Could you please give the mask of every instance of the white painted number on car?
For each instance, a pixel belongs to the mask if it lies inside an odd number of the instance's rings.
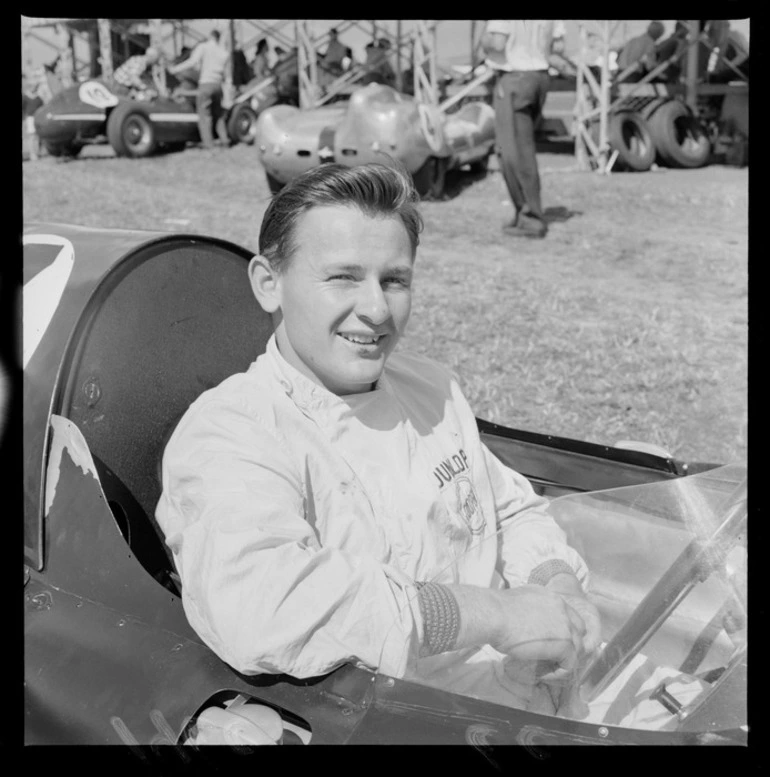
[[[95,81],[87,81],[82,84],[79,89],[78,94],[80,100],[85,103],[102,109],[113,106],[118,105],[118,98],[109,91],[105,85]]]
[[[54,261],[25,283],[23,287],[23,366],[24,370],[39,345],[58,307],[74,264],[74,248],[71,242],[63,237],[47,234],[30,234],[23,237],[23,246],[38,244],[56,246],[60,249]]]

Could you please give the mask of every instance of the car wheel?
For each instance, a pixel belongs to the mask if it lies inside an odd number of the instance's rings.
[[[266,172],[266,177],[269,190],[272,196],[276,194],[286,185],[276,178],[269,173]]]
[[[110,115],[107,124],[107,133],[109,141],[118,156],[145,157],[153,153],[157,145],[157,141],[155,129],[145,109],[129,103],[125,103],[117,106]]]
[[[422,199],[438,199],[443,195],[445,186],[447,165],[447,160],[436,157],[429,157],[423,165],[412,175],[415,187],[418,193]]]
[[[670,100],[659,107],[649,118],[649,128],[661,162],[671,167],[692,168],[701,167],[707,163],[711,153],[711,142],[706,130],[698,119],[690,111],[685,104],[678,100]]]
[[[487,156],[470,164],[470,170],[472,174],[481,176],[487,174],[489,166],[490,155]]]
[[[44,140],[43,145],[46,151],[50,156],[57,157],[76,157],[82,149],[82,145],[70,142],[56,143]]]
[[[608,128],[608,140],[611,147],[618,152],[619,168],[628,170],[641,172],[649,170],[654,162],[656,150],[651,133],[646,121],[638,113],[627,111],[621,111],[610,116]]]
[[[234,107],[227,121],[227,133],[229,138],[235,143],[253,144],[256,136],[256,125],[258,117],[256,112],[246,103],[242,103]]]

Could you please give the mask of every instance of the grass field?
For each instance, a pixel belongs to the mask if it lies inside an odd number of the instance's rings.
[[[412,320],[403,346],[431,355],[456,370],[477,415],[509,426],[609,444],[628,438],[659,444],[681,459],[726,462],[745,458],[747,438],[748,171],[724,167],[602,176],[574,171],[572,157],[545,152],[540,159],[545,205],[552,228],[546,241],[514,241],[499,230],[511,210],[500,174],[494,171],[479,181],[464,173],[454,179],[451,199],[421,204],[425,227],[418,259]],[[24,220],[63,222],[89,226],[193,232],[225,238],[256,251],[260,222],[269,197],[255,147],[240,146],[210,154],[193,150],[142,160],[116,159],[108,148],[86,148],[81,159],[65,162],[46,157],[23,165]]]

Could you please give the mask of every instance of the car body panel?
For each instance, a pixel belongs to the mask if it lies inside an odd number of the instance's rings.
[[[432,156],[446,159],[450,168],[485,159],[494,148],[494,111],[483,102],[468,103],[457,112],[445,117],[434,107],[424,105],[386,85],[373,83],[354,91],[348,102],[305,111],[289,106],[277,106],[264,110],[257,124],[257,140],[263,165],[268,174],[285,184],[304,171],[324,162],[336,162],[349,166],[393,159],[400,161],[410,173],[416,173]]]
[[[160,143],[195,141],[199,139],[196,111],[194,101],[187,98],[158,97],[152,100],[141,100],[113,95],[108,86],[100,81],[87,81],[81,84],[70,87],[55,96],[35,113],[36,132],[42,141],[57,144],[80,144],[105,136],[107,132],[107,119],[117,105],[127,103],[137,106],[146,112],[154,126]],[[90,95],[98,95],[97,99],[85,102]],[[104,95],[111,95],[113,100]]]
[[[37,567],[41,566],[40,551],[40,523],[42,512],[42,481],[44,451],[47,438],[47,425],[39,422],[49,414],[62,358],[72,333],[88,302],[104,275],[136,246],[139,240],[148,241],[162,234],[121,230],[87,229],[65,225],[28,223],[25,227],[22,240],[25,253],[23,298],[28,308],[27,298],[33,294],[38,309],[44,307],[44,332],[30,332],[31,316],[25,316],[23,334],[25,342],[32,336],[37,341],[34,351],[25,354],[23,378],[24,398],[24,480],[25,540],[27,562]],[[65,285],[58,288],[57,278],[50,275],[57,261],[72,255],[72,268]],[[75,258],[75,244],[79,248]],[[37,288],[29,284],[37,281]]]
[[[118,105],[131,104],[150,118],[159,145],[200,141],[195,92],[179,90],[166,97],[155,97],[151,99],[131,98],[114,94],[104,81],[93,79],[63,90],[36,111],[34,118],[37,135],[45,143],[52,145],[78,147],[91,142],[100,142],[106,138],[108,117]],[[277,100],[275,89],[267,82],[261,82],[239,96],[234,103],[233,108],[246,102],[257,113]],[[226,122],[231,112],[225,111]]]
[[[221,240],[199,236],[30,224],[25,229],[25,287],[70,250],[73,258],[69,271],[53,278],[65,287],[47,300],[53,311],[25,365],[24,399],[25,486],[25,537],[35,538],[25,556],[25,740],[30,743],[158,744],[183,742],[186,729],[202,709],[239,694],[279,711],[286,721],[302,721],[312,732],[311,743],[502,742],[525,744],[619,742],[689,744],[703,741],[703,732],[644,732],[611,728],[604,734],[594,725],[521,711],[345,665],[323,677],[300,680],[282,676],[239,674],[216,656],[190,627],[153,514],[160,488],[158,468],[166,436],[192,399],[227,375],[246,368],[262,349],[271,330],[269,318],[255,302],[246,277],[250,251]],[[538,489],[549,494],[677,478],[685,466],[647,454],[520,432],[479,421],[480,431],[497,455],[532,478]],[[745,731],[710,733],[713,742],[743,743]],[[24,297],[25,311],[34,313],[40,299]]]

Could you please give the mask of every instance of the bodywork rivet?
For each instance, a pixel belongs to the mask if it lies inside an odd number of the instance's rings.
[[[92,377],[87,380],[83,386],[83,392],[86,399],[86,402],[89,407],[93,407],[99,400],[101,396],[101,391],[97,378]]]

